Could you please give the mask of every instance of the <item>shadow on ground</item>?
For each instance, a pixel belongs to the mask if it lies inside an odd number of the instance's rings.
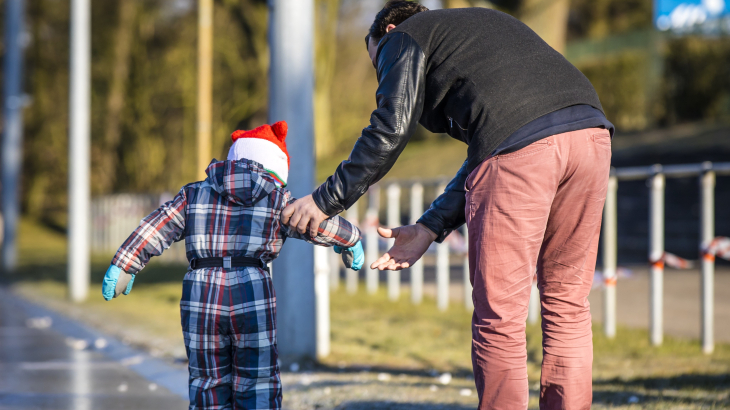
[[[451,410],[468,409],[473,410],[474,406],[461,405],[450,403],[418,403],[414,404],[383,401],[354,401],[352,402],[345,402],[337,406],[336,409],[349,410],[361,410],[372,409],[391,410],[438,410],[447,409]]]
[[[608,380],[596,380],[593,384],[593,403],[606,405],[639,404],[643,406],[650,405],[659,405],[686,406],[690,408],[714,408],[719,406],[724,408],[730,404],[730,374],[705,375],[701,374],[689,374],[670,377],[650,377],[622,380],[617,378]]]

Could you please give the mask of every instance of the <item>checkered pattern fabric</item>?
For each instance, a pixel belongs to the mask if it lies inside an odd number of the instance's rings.
[[[245,159],[236,161],[213,161],[206,171],[208,176],[207,180],[187,185],[171,200],[145,218],[119,249],[111,262],[126,272],[138,274],[153,256],[159,255],[174,242],[185,239],[187,259],[211,257],[244,256],[258,258],[267,263],[277,257],[287,237],[298,238],[317,245],[352,247],[361,239],[359,230],[341,217],[332,217],[321,224],[316,237],[292,231],[280,222],[281,211],[293,200],[289,191],[277,185],[275,179],[258,163]],[[271,277],[263,269],[247,267],[230,269],[212,268],[189,270],[184,278],[181,305],[181,318],[190,371],[190,409],[279,409],[281,405],[281,385],[277,363],[275,311],[276,301]]]
[[[183,282],[183,296],[181,302],[181,318],[186,349],[189,360],[189,387],[190,409],[277,409],[281,408],[282,392],[277,356],[275,315],[276,304],[272,279],[265,271],[255,268],[240,268],[225,272],[221,269],[201,269],[187,272]]]

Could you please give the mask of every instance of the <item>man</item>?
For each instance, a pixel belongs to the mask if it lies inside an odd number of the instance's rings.
[[[474,300],[472,358],[480,409],[526,409],[528,401],[525,326],[531,283],[537,270],[542,308],[543,352],[540,399],[541,409],[589,409],[592,401],[592,343],[590,310],[587,298],[592,283],[602,211],[610,168],[612,124],[605,118],[597,94],[585,76],[521,22],[503,13],[486,9],[429,10],[411,1],[391,1],[378,13],[365,40],[379,80],[376,98],[378,106],[350,155],[315,192],[285,209],[281,218],[301,232],[316,226],[324,219],[348,208],[390,169],[419,123],[432,132],[445,133],[468,144],[467,158],[454,179],[415,225],[379,230],[381,236],[395,238],[395,245],[370,267],[385,270],[405,269],[419,259],[434,240],[440,242],[453,230],[466,222],[469,230],[469,261]]]

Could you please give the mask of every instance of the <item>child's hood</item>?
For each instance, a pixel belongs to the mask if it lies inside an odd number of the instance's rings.
[[[208,176],[207,180],[216,192],[225,197],[232,202],[246,206],[251,206],[270,194],[277,188],[275,179],[257,162],[246,159],[232,161],[228,160],[224,161],[213,160],[206,170]]]

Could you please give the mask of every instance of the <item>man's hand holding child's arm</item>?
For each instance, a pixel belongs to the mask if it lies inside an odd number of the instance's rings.
[[[329,246],[335,246],[335,252],[343,254],[343,260],[348,267],[358,271],[364,263],[364,253],[360,242],[361,236],[360,230],[351,223],[343,218],[338,216],[324,219],[317,227],[313,234],[306,230],[302,233],[286,225],[284,215],[285,211],[303,200],[289,198],[287,207],[282,214],[282,230],[287,236],[301,239],[316,245]]]
[[[316,237],[318,228],[322,222],[326,220],[328,216],[320,210],[314,201],[311,194],[294,202],[290,202],[283,211],[281,217],[283,223],[289,226],[291,230],[295,230],[303,235],[309,229],[310,237]]]

